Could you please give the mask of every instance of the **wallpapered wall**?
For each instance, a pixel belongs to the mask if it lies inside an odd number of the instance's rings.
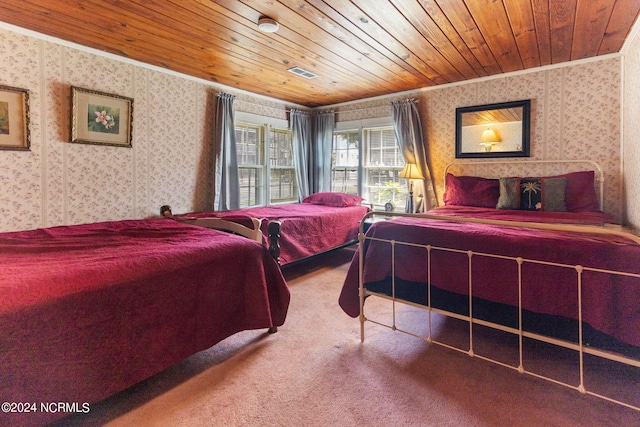
[[[209,189],[212,179],[210,168],[213,105],[218,87],[108,58],[0,28],[0,84],[29,89],[31,112],[31,152],[0,151],[0,232],[57,225],[155,216],[161,204],[170,203],[176,212],[209,209],[213,199]],[[536,159],[590,159],[598,161],[606,171],[605,210],[619,221],[622,217],[620,104],[622,61],[618,56],[605,59],[563,67],[390,96],[335,106],[338,121],[390,116],[389,101],[412,97],[418,100],[429,145],[438,196],[442,197],[444,167],[454,159],[455,111],[457,107],[532,98],[531,156]],[[70,125],[70,89],[71,85],[134,98],[133,148],[126,148],[69,143]],[[287,119],[284,103],[237,91],[236,110],[283,119]],[[631,135],[638,135],[637,123],[637,95],[635,104],[626,96],[626,151],[627,181],[637,174],[639,151]],[[490,171],[497,176],[519,175],[523,173],[512,165]],[[640,69],[639,47],[635,46],[626,69]],[[633,223],[638,224],[638,198],[628,197],[627,204],[637,213],[629,215]],[[627,87],[639,86],[640,72],[627,73]],[[638,195],[637,175],[633,182],[627,182],[627,190]],[[480,166],[467,172],[485,174]],[[532,172],[549,173],[553,171],[541,169]]]
[[[209,188],[212,181],[211,166],[212,112],[218,87],[108,58],[0,28],[0,85],[29,89],[30,107],[31,151],[0,151],[0,232],[68,224],[147,217],[157,215],[161,204],[169,203],[178,212],[207,209],[213,200]],[[70,143],[70,86],[80,87],[134,98],[134,112],[132,148],[104,146]],[[235,110],[286,119],[285,106],[278,102],[250,96],[238,90]]]
[[[532,99],[531,159],[541,160],[564,159],[588,159],[598,162],[605,172],[605,210],[619,222],[622,214],[620,167],[620,98],[621,60],[618,56],[560,68],[547,69],[529,73],[483,80],[470,83],[425,90],[403,96],[418,100],[429,148],[438,197],[441,204],[444,184],[444,171],[446,166],[455,160],[455,109],[459,107],[525,99]],[[390,115],[389,102],[399,98],[395,96],[336,107],[337,120],[355,120]],[[518,160],[512,159],[503,167],[482,168],[482,159],[474,166],[455,172],[485,176],[521,176],[525,174],[547,175],[573,170],[569,167],[558,170],[546,165],[524,171],[516,165]]]
[[[623,133],[624,137],[623,154],[625,209],[625,223],[633,226],[636,230],[640,230],[640,34],[628,45],[624,58],[624,73],[625,77],[623,103],[624,115],[623,119],[624,127]]]

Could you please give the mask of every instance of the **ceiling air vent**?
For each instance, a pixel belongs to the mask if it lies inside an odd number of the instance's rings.
[[[318,77],[316,74],[310,72],[298,67],[294,67],[287,70],[288,71],[306,78],[308,79],[312,79]]]

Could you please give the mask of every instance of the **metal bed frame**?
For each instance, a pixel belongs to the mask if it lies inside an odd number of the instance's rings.
[[[391,296],[367,290],[364,286],[363,279],[364,251],[359,251],[359,271],[360,325],[361,342],[364,342],[365,322],[369,322],[422,339],[428,342],[478,358],[539,378],[639,411],[639,404],[627,402],[588,389],[585,379],[585,356],[594,356],[601,359],[611,361],[635,368],[640,368],[640,360],[610,351],[587,346],[583,340],[582,300],[581,295],[583,272],[589,271],[635,278],[640,287],[640,274],[598,269],[586,266],[555,263],[513,256],[506,256],[481,252],[467,251],[423,244],[417,244],[369,237],[364,233],[375,216],[383,216],[388,219],[405,216],[449,221],[468,222],[478,222],[508,225],[514,227],[573,229],[590,232],[597,228],[591,227],[528,223],[516,223],[508,221],[485,220],[453,217],[444,217],[439,215],[394,213],[373,211],[367,214],[361,221],[359,233],[360,248],[364,248],[367,240],[386,242],[391,245]],[[578,338],[577,343],[523,330],[522,317],[522,266],[527,263],[536,263],[574,270],[576,274],[576,286],[578,298]],[[518,328],[511,327],[475,318],[473,314],[473,289],[472,264],[475,257],[499,258],[512,261],[517,264],[517,275],[519,302],[517,309],[518,313]],[[431,306],[431,255],[433,250],[463,253],[468,254],[468,315],[463,315]],[[395,298],[395,260],[396,248],[400,244],[424,249],[427,268],[427,306]],[[578,361],[577,384],[561,380],[527,369],[525,361],[525,340],[532,340],[576,352]],[[505,333],[518,339],[518,361],[514,365],[474,352],[474,324]],[[468,323],[468,346],[460,347],[440,341],[434,337],[432,319],[434,314],[453,318]],[[397,324],[397,308],[399,304],[412,306],[426,310],[428,315],[426,336],[404,329]],[[369,296],[374,296],[391,302],[391,324],[366,317],[364,300]],[[613,233],[627,236],[640,245],[640,238],[622,230],[605,228],[598,231],[604,233]],[[602,196],[603,178],[601,169],[596,165],[599,175],[600,196]],[[553,163],[541,161],[535,163]]]

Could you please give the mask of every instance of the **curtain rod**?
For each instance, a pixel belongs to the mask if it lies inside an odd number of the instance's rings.
[[[412,101],[419,104],[419,100],[413,99],[404,99],[406,100],[393,101],[389,101],[388,103],[376,106],[360,108],[355,108],[347,110],[339,110],[341,109],[336,110],[337,115],[338,114],[352,112],[360,111],[364,111],[381,108],[386,107],[390,107],[391,102],[397,102]]]
[[[236,98],[235,102],[242,103],[250,105],[252,105],[273,110],[286,113],[289,111],[286,107],[275,107],[267,105],[255,103],[255,102],[248,101],[239,99]]]
[[[288,113],[292,110],[297,110],[312,113],[317,111],[328,112],[332,111],[337,114],[353,112],[360,111],[364,111],[382,108],[387,107],[393,102],[399,102],[397,101],[391,101],[385,104],[369,107],[359,108],[355,108],[347,110],[342,110],[333,108],[329,110],[322,110],[321,108],[315,109],[303,110],[297,107],[276,107],[270,106],[236,98],[236,102],[252,105],[277,111],[281,112]],[[413,99],[407,99],[405,100],[400,100],[400,102],[405,101],[412,101],[419,104],[419,100]]]

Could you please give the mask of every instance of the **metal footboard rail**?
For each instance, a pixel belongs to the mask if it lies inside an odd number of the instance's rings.
[[[364,226],[368,219],[376,215],[391,216],[387,213],[373,212],[362,218],[359,236],[360,245],[359,260],[360,331],[362,343],[365,337],[365,321],[396,331],[490,362],[560,385],[639,411],[640,407],[587,389],[585,382],[585,354],[640,369],[640,360],[607,350],[585,345],[583,334],[583,324],[582,278],[584,272],[593,272],[640,279],[640,274],[537,260],[526,258],[463,250],[423,244],[411,243],[366,236]],[[578,337],[576,342],[568,341],[550,336],[523,330],[522,277],[522,266],[528,263],[546,265],[575,271],[576,277]],[[473,311],[473,281],[472,266],[475,257],[486,257],[512,261],[517,264],[518,304],[518,328],[475,318]],[[432,306],[431,292],[432,250],[468,254],[468,315],[457,313]],[[578,365],[577,370],[578,384],[572,384],[537,372],[526,370],[524,339],[529,339],[577,352]],[[427,305],[396,298],[396,249],[398,245],[424,249],[426,254],[427,288]],[[367,241],[387,242],[391,247],[391,295],[367,290],[364,285],[364,270],[365,246]],[[507,333],[517,337],[518,341],[518,357],[517,366],[474,352],[474,325],[478,325]],[[433,337],[432,320],[433,313],[469,323],[468,348],[463,348],[439,341]],[[398,327],[396,307],[398,304],[416,307],[428,311],[426,336]],[[367,317],[364,308],[364,300],[371,296],[391,301],[391,324]],[[395,216],[430,217],[436,219],[443,219],[439,216],[400,214],[391,214]]]

